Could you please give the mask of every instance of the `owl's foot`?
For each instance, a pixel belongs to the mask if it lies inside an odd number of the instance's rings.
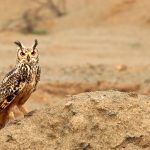
[[[28,115],[28,110],[23,106],[21,105],[19,105],[17,106],[20,111],[24,114],[24,117],[27,113]]]
[[[19,124],[20,119],[19,121],[19,119],[15,119],[15,116],[12,110],[11,112],[10,110],[9,115],[9,124]]]
[[[27,117],[33,116],[33,114],[38,110],[34,110],[29,112],[24,116]]]
[[[11,121],[10,120],[9,124],[13,124],[20,125],[21,124],[19,119],[15,119]]]

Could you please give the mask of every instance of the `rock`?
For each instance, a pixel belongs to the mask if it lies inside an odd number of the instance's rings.
[[[124,149],[134,149],[143,150],[143,148],[147,150],[150,148],[150,130],[149,126],[150,118],[149,110],[150,106],[150,101],[148,96],[135,95],[135,94],[119,92],[117,91],[103,91],[99,92],[84,93],[68,97],[64,102],[57,106],[51,108],[47,108],[40,110],[35,111],[32,115],[26,117],[20,121],[20,124],[9,124],[4,128],[0,132],[0,149],[6,150],[19,149],[32,149],[37,150],[42,149],[47,150],[51,149],[62,150],[69,150],[82,149],[86,150],[90,149],[99,150],[106,150],[113,149],[117,150]],[[95,98],[97,102],[94,102]]]

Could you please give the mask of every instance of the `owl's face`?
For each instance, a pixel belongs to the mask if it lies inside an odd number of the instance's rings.
[[[23,46],[22,45],[19,41],[15,42],[16,45],[20,47],[19,48],[17,54],[17,60],[19,63],[23,63],[34,64],[38,63],[39,59],[39,56],[38,51],[36,47],[38,43],[36,39],[35,42],[35,43],[32,48],[26,48]]]
[[[33,50],[32,48],[24,48],[21,50],[19,49],[17,54],[17,58],[19,62],[24,63],[37,63],[38,61],[38,50],[37,49]]]

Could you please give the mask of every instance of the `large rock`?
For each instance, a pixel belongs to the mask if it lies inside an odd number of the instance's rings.
[[[0,132],[0,149],[6,150],[15,149],[54,150],[52,149],[63,150],[89,150],[87,149],[96,150],[107,150],[112,149],[119,150],[123,149],[130,150],[150,149],[150,97],[145,96],[137,95],[133,93],[122,93],[115,91],[109,91],[107,92],[101,92],[85,93],[73,96],[68,97],[63,103],[56,107],[50,108],[45,108],[45,109],[36,111],[33,115],[26,117],[19,122],[15,124],[9,124],[4,128]]]

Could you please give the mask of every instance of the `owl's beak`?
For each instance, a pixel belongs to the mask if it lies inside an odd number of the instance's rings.
[[[30,62],[30,56],[28,54],[27,57],[28,62]]]

